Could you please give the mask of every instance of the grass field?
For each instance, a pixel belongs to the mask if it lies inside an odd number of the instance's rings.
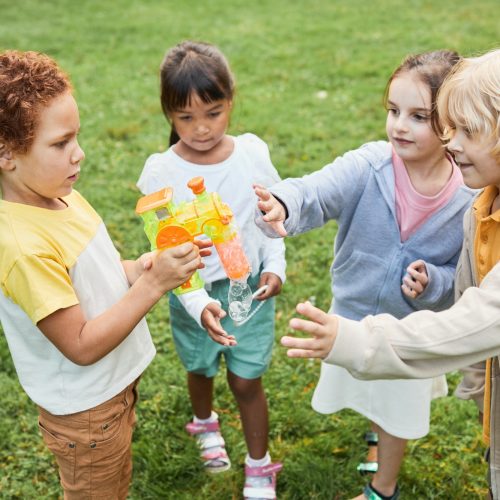
[[[169,133],[158,103],[158,65],[166,49],[184,39],[201,39],[217,44],[227,56],[236,75],[238,90],[230,133],[252,132],[268,142],[274,163],[283,177],[304,175],[331,161],[335,156],[370,140],[384,138],[385,115],[381,102],[386,79],[407,53],[449,47],[469,56],[499,45],[497,0],[464,1],[398,0],[375,1],[213,0],[209,2],[158,0],[127,1],[22,0],[16,3],[0,0],[0,49],[43,50],[55,58],[72,76],[82,120],[81,143],[87,156],[77,187],[99,211],[123,257],[134,257],[148,248],[140,220],[133,213],[138,194],[134,184],[148,154],[165,149]],[[141,400],[138,410],[139,423],[134,440],[135,471],[130,499],[240,499],[243,480],[242,464],[245,451],[238,415],[222,374],[218,377],[215,404],[223,421],[225,436],[234,466],[228,473],[214,477],[202,474],[195,446],[182,429],[190,414],[183,370],[175,354],[169,330],[167,304],[164,298],[149,316],[149,324],[159,353],[141,381]],[[315,361],[290,361],[277,343],[272,366],[264,379],[270,406],[272,456],[286,465],[279,479],[279,497],[285,499],[345,499],[360,493],[364,481],[355,470],[364,451],[361,437],[365,430],[363,419],[349,410],[326,418],[311,410],[310,400],[320,367]],[[400,479],[403,498],[427,499],[482,498],[485,492],[483,453],[474,407],[450,396],[434,402],[431,431],[426,438],[410,443]],[[21,391],[3,334],[0,348],[0,499],[57,499],[60,494],[56,469],[38,434],[35,407]],[[336,225],[330,222],[325,228],[287,241],[288,281],[278,301],[277,338],[285,334],[295,303],[314,295],[317,305],[327,310],[330,301],[329,268]],[[451,389],[457,384],[458,374],[448,375]]]

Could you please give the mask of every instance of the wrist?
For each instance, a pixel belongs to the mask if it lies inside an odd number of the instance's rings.
[[[148,299],[153,304],[159,301],[160,299],[169,289],[167,288],[159,282],[153,279],[149,279],[150,277],[148,273],[142,272],[138,277],[131,288],[138,291],[144,297]]]

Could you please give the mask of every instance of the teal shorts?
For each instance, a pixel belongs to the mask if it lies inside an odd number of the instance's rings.
[[[274,331],[275,301],[274,297],[266,300],[264,304],[254,316],[241,326],[236,326],[228,314],[220,323],[227,333],[235,336],[238,345],[232,347],[224,346],[212,340],[205,329],[200,327],[193,318],[189,316],[175,295],[170,292],[170,319],[175,347],[183,365],[187,371],[213,378],[218,370],[221,356],[225,357],[227,369],[239,377],[249,379],[259,378],[267,369],[270,362],[274,340]],[[212,298],[219,300],[224,310],[228,312],[228,299],[229,279],[212,282],[212,288],[209,294]],[[249,278],[248,282],[253,292],[258,288],[259,275]],[[254,299],[249,315],[261,302]]]

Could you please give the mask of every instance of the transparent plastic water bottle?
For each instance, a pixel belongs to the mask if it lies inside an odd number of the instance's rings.
[[[230,280],[230,285],[228,294],[229,310],[229,316],[236,322],[241,322],[247,317],[252,305],[252,292],[245,278],[244,280]]]

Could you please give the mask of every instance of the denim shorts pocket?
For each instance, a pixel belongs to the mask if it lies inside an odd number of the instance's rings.
[[[70,440],[52,432],[43,425],[39,419],[39,428],[45,443],[49,449],[55,456],[59,467],[61,479],[63,483],[74,484],[75,480],[76,458],[76,443]]]

